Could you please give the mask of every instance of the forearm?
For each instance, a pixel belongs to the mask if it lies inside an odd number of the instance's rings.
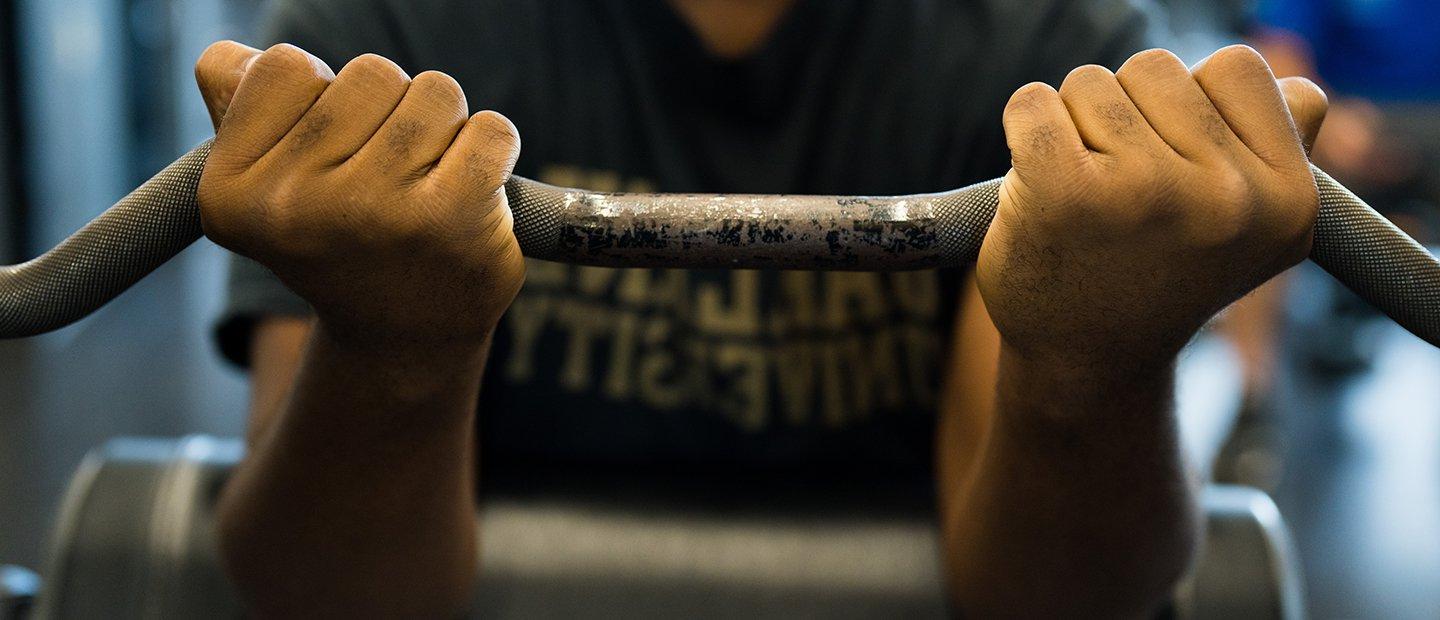
[[[997,614],[1027,616],[1143,617],[1164,601],[1189,564],[1199,535],[1198,516],[1181,454],[1172,410],[1173,368],[1169,365],[1125,371],[1028,360],[1002,345],[991,426],[979,454],[970,463],[961,489],[950,489],[951,507],[945,513],[944,532],[953,593],[961,611],[981,617]]]
[[[474,415],[486,346],[477,345],[420,346],[401,342],[341,341],[321,325],[313,331],[294,386],[278,415],[260,435],[226,487],[218,510],[220,542],[224,564],[255,610],[263,615],[417,615],[429,617],[453,613],[468,600],[477,565],[474,519]]]

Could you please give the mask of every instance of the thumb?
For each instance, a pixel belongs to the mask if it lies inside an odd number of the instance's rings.
[[[196,81],[211,118],[213,127],[218,130],[242,79],[256,59],[261,55],[262,51],[231,41],[220,41],[209,46],[202,54],[195,67]]]
[[[1320,87],[1310,80],[1302,77],[1289,77],[1277,80],[1297,129],[1300,133],[1307,155],[1311,150],[1319,133],[1328,110],[1328,98]]]

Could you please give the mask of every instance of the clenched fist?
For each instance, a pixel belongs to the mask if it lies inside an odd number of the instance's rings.
[[[1304,146],[1312,140],[1326,109],[1324,94],[1307,80],[1276,80],[1265,61],[1251,49],[1238,45],[1215,53],[1192,70],[1167,51],[1153,50],[1137,54],[1115,73],[1096,65],[1071,72],[1059,90],[1033,83],[1014,93],[1003,118],[1013,166],[1002,185],[1000,208],[981,248],[976,279],[985,303],[1007,345],[1024,356],[1084,364],[1140,365],[1167,362],[1212,315],[1258,285],[1308,255],[1319,200]]]
[[[394,63],[372,54],[354,59],[337,76],[320,60],[293,46],[279,45],[262,52],[228,41],[209,47],[197,65],[197,79],[217,126],[217,134],[198,192],[205,235],[223,246],[262,263],[312,305],[330,334],[368,338],[396,338],[421,345],[481,343],[515,296],[523,280],[524,267],[503,188],[520,150],[516,130],[507,119],[491,111],[469,116],[465,95],[453,78],[437,72],[423,73],[412,79]]]

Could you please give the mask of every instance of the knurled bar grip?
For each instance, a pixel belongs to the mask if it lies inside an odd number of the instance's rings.
[[[506,185],[517,236],[525,256],[568,263],[624,267],[782,269],[888,271],[960,266],[973,262],[998,203],[999,179],[944,193],[883,197],[599,193],[551,186],[514,176]],[[210,145],[208,141],[175,162],[52,250],[27,263],[0,268],[0,338],[24,337],[58,329],[90,314],[202,236],[196,191]],[[1314,168],[1322,202],[1310,258],[1401,325],[1432,344],[1440,346],[1440,261],[1321,170]]]

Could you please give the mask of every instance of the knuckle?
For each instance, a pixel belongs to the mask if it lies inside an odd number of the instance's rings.
[[[1086,64],[1073,69],[1070,73],[1068,78],[1083,79],[1102,79],[1107,76],[1111,75],[1110,70],[1102,66],[1095,64]]]
[[[197,84],[211,106],[230,103],[224,97],[233,96],[233,90],[238,84],[247,67],[247,62],[258,56],[259,52],[241,44],[231,41],[221,41],[210,45],[201,55],[194,66],[194,74]]]
[[[1172,66],[1181,62],[1173,53],[1168,50],[1161,48],[1150,48],[1133,54],[1124,64],[1139,67],[1167,67]]]
[[[295,153],[302,153],[308,151],[324,141],[336,121],[335,116],[325,110],[311,109],[288,134],[289,150]]]
[[[483,195],[490,196],[499,194],[509,176],[506,160],[495,153],[479,151],[466,154],[466,160],[465,173],[471,177],[471,183],[480,190]],[[464,185],[465,181],[455,179],[456,185]]]
[[[427,124],[423,119],[412,114],[393,116],[387,123],[387,128],[382,133],[385,150],[402,160],[408,157],[415,149],[419,138],[425,134]],[[397,162],[386,162],[392,164]]]
[[[286,43],[279,43],[268,48],[262,53],[260,58],[257,62],[258,66],[272,67],[289,70],[302,69],[308,68],[310,64],[309,55],[296,46]]]
[[[293,210],[291,208],[300,200],[302,194],[300,187],[301,183],[290,175],[284,175],[266,188],[262,193],[261,204],[279,213],[287,213]]]
[[[1206,180],[1207,194],[1217,207],[1231,211],[1248,208],[1254,204],[1254,187],[1245,174],[1233,166],[1224,166],[1211,172]]]
[[[255,62],[253,70],[258,74],[283,76],[287,81],[306,83],[321,83],[329,82],[320,62],[308,53],[293,45],[281,43],[269,48],[260,55]]]
[[[508,179],[510,172],[509,166],[518,156],[520,148],[520,139],[514,125],[505,117],[497,113],[487,111],[475,115],[470,122],[473,126],[477,137],[477,143],[471,152],[465,154],[467,173],[473,176],[485,191],[498,191]]]
[[[1189,72],[1184,63],[1173,52],[1160,48],[1152,48],[1134,54],[1123,64],[1118,73],[1123,74],[1137,73],[1142,74],[1158,74],[1173,73],[1179,71]]]
[[[1268,72],[1268,64],[1260,53],[1248,45],[1240,44],[1233,44],[1220,49],[1212,55],[1211,62],[1223,67],[1251,71],[1262,70]]]
[[[230,41],[220,41],[207,46],[198,59],[194,68],[197,78],[206,79],[223,69],[223,59],[227,57],[234,44]]]
[[[382,84],[388,83],[399,84],[409,83],[409,76],[396,63],[380,55],[367,53],[352,59],[342,71],[342,75],[352,74],[361,79]]]
[[[1287,77],[1280,81],[1283,93],[1292,110],[1297,118],[1323,117],[1329,109],[1329,99],[1325,92],[1315,82],[1303,77]]]
[[[1115,76],[1110,70],[1102,66],[1094,64],[1088,64],[1073,69],[1067,76],[1062,84],[1061,93],[1065,93],[1069,89],[1094,85],[1111,79]]]
[[[222,40],[207,45],[200,55],[200,60],[202,63],[208,59],[212,59],[219,55],[221,55],[234,46],[234,41]]]
[[[435,105],[448,106],[462,106],[465,102],[465,96],[463,90],[457,81],[448,74],[437,71],[427,71],[415,76],[411,88],[428,103]]]
[[[1053,122],[1043,121],[1033,124],[1019,133],[1019,141],[1015,144],[1015,148],[1021,156],[1040,159],[1049,159],[1054,157],[1059,153],[1061,138],[1061,128]]]
[[[1267,62],[1257,51],[1245,45],[1236,44],[1222,48],[1201,62],[1194,70],[1194,77],[1204,85],[1217,84],[1231,84],[1235,87],[1250,89],[1274,87],[1274,77]]]
[[[1250,228],[1256,214],[1256,192],[1254,186],[1242,171],[1231,167],[1225,167],[1209,171],[1202,185],[1188,202],[1197,206],[1193,216],[1189,219],[1195,233],[1191,238],[1201,247],[1218,247],[1228,245],[1242,238]]]
[[[1047,84],[1039,82],[1031,82],[1015,91],[1007,103],[1006,110],[1010,112],[1023,113],[1033,111],[1043,106],[1049,98],[1056,95],[1056,91]]]
[[[1328,106],[1328,96],[1320,86],[1308,78],[1301,76],[1282,78],[1281,82],[1286,92],[1292,93],[1296,97],[1304,100],[1314,105]]]
[[[476,114],[472,120],[484,143],[502,151],[519,150],[520,140],[517,129],[509,119],[498,113],[488,110]]]

